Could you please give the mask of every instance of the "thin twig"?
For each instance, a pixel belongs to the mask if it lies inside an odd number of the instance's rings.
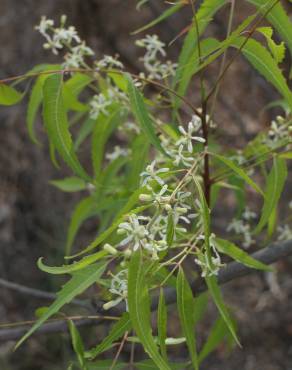
[[[51,300],[55,300],[58,296],[54,293],[48,292],[33,288],[28,287],[20,284],[8,281],[2,278],[0,278],[0,286],[1,286],[8,289],[16,291],[19,293],[26,295],[33,296],[37,298],[39,298]],[[91,308],[88,303],[87,303],[82,300],[75,299],[70,302],[72,304],[87,308]]]

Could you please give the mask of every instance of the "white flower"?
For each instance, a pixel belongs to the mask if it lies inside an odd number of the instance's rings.
[[[34,28],[41,33],[44,37],[48,39],[50,37],[47,32],[49,30],[51,30],[54,25],[54,21],[50,19],[47,19],[46,16],[42,16],[39,25],[38,25]]]
[[[128,222],[124,222],[120,224],[117,233],[120,235],[126,234],[127,235],[125,239],[124,239],[120,242],[120,246],[124,246],[130,243],[130,242],[134,243],[133,248],[134,251],[138,249],[140,245],[141,246],[145,246],[145,239],[149,234],[149,233],[145,226],[140,224],[140,220],[144,221],[149,219],[147,217],[139,216],[138,216],[134,214],[128,216]]]
[[[183,126],[179,126],[179,130],[183,136],[176,142],[176,145],[179,146],[182,144],[182,145],[186,145],[189,153],[192,153],[193,151],[193,146],[192,142],[193,140],[201,143],[205,143],[205,139],[199,136],[193,136],[194,133],[198,131],[197,125],[192,121],[189,122],[188,126],[188,130],[186,131]]]
[[[86,56],[90,56],[94,55],[94,53],[92,49],[87,46],[86,46],[85,42],[82,42],[81,44],[71,48],[71,52],[66,54],[65,57],[65,63],[63,64],[64,68],[77,68],[81,66],[84,62],[84,57]]]
[[[76,30],[74,26],[70,26],[68,29],[64,28],[56,28],[54,31],[54,40],[56,43],[65,44],[72,44],[70,43],[74,40],[78,43],[82,42],[81,41]]]
[[[277,229],[278,233],[278,237],[277,240],[280,241],[284,241],[292,239],[292,230],[289,225],[285,224],[284,226],[279,226]]]
[[[115,67],[119,69],[123,69],[124,67],[124,65],[118,60],[118,56],[113,57],[109,55],[104,55],[104,57],[100,60],[95,63],[98,70],[99,69],[110,67]]]
[[[254,240],[252,238],[250,225],[242,220],[238,219],[233,219],[227,228],[227,231],[233,231],[237,234],[241,235],[243,238],[243,247],[245,248],[249,248],[254,242]]]
[[[122,148],[119,146],[115,146],[114,149],[115,150],[111,153],[107,153],[105,158],[111,161],[112,161],[120,157],[125,157],[129,155],[130,151],[127,149]]]
[[[146,48],[146,54],[144,58],[147,59],[156,59],[157,55],[157,54],[161,54],[162,56],[166,56],[166,53],[164,49],[165,45],[166,44],[159,40],[158,36],[154,34],[155,35],[148,35],[143,39],[135,41],[137,46]]]
[[[195,262],[201,267],[202,271],[201,276],[203,277],[215,275],[218,275],[219,269],[225,265],[221,262],[221,258],[216,248],[215,242],[214,241],[215,235],[211,233],[209,240],[211,252],[213,253],[213,256],[211,256],[211,261],[209,260],[207,252],[205,250],[204,252],[200,251],[198,254],[198,258],[195,259]],[[204,235],[200,235],[197,239],[198,240],[204,240],[205,236]]]
[[[128,272],[127,270],[123,270],[118,273],[118,274],[114,275],[111,282],[111,286],[109,290],[111,293],[118,296],[119,297],[115,299],[110,301],[103,305],[103,308],[106,310],[111,308],[117,305],[122,301],[125,300],[126,304],[126,310],[128,310],[127,300],[128,292]]]
[[[273,147],[277,146],[278,142],[285,139],[289,139],[291,130],[292,130],[292,126],[291,121],[286,122],[286,119],[280,116],[277,116],[276,119],[271,122],[271,125],[266,138],[264,139],[264,143],[270,147],[271,148],[275,148]]]
[[[249,209],[250,208],[246,207],[243,212],[242,215],[243,219],[245,219],[247,221],[254,219],[257,217],[257,214]]]
[[[159,177],[159,174],[165,173],[169,171],[169,168],[161,168],[157,170],[155,170],[156,161],[154,160],[151,164],[147,166],[145,171],[140,174],[141,177],[144,178],[142,182],[142,186],[148,185],[149,181],[153,180],[157,181],[162,187],[164,185],[164,181]]]
[[[97,118],[101,113],[105,115],[108,115],[109,113],[107,109],[107,107],[111,105],[112,103],[112,101],[107,98],[104,94],[100,93],[99,95],[94,95],[92,99],[89,104],[90,106],[90,110],[89,114],[92,119],[97,119]]]

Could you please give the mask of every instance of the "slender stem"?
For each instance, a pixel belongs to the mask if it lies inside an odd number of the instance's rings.
[[[208,94],[205,100],[208,101],[215,92],[217,88],[217,85],[222,81],[226,74],[229,69],[233,63],[241,53],[242,50],[256,30],[262,21],[270,12],[274,7],[280,0],[275,0],[271,7],[267,9],[267,11],[262,14],[262,15],[254,25],[250,31],[248,31],[248,34],[239,48],[233,57],[230,61],[225,67],[215,83],[215,84],[211,90]]]

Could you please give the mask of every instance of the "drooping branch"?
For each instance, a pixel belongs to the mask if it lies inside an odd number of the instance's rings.
[[[292,239],[281,243],[274,243],[263,249],[252,254],[251,257],[260,261],[266,264],[271,264],[292,255]],[[221,285],[243,276],[258,272],[260,271],[248,267],[237,262],[232,262],[219,272],[218,279],[219,284]],[[42,334],[62,332],[67,330],[66,320],[44,324],[35,334]],[[21,326],[23,327],[10,329],[0,329],[0,341],[14,340],[18,339],[27,331],[27,327]],[[203,292],[207,289],[203,279],[193,281],[192,286],[193,290],[196,295]],[[173,304],[176,300],[176,291],[172,288],[165,288],[165,299],[167,304]],[[87,319],[76,322],[78,326],[82,326],[95,324],[101,320],[85,320]],[[121,307],[116,307],[109,312],[112,314],[120,314],[122,311]],[[154,298],[152,302],[152,309],[157,310],[158,299]],[[96,305],[97,311],[102,311],[102,301]],[[25,294],[29,294],[28,290]]]

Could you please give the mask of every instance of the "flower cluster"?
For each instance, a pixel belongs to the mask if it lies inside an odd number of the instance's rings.
[[[215,240],[215,234],[211,234],[209,238],[209,243],[210,249],[212,254],[210,259],[206,250],[204,251],[199,251],[198,254],[198,258],[195,259],[195,262],[201,267],[202,271],[201,276],[204,277],[215,275],[218,275],[220,268],[224,266],[225,265],[221,262],[221,258],[217,250]],[[196,239],[199,240],[203,240],[205,239],[205,235],[201,235]]]
[[[74,26],[64,27],[67,19],[65,15],[62,15],[60,21],[60,26],[56,28],[54,26],[54,21],[43,16],[39,24],[35,27],[47,41],[43,45],[45,49],[50,49],[54,54],[58,54],[60,50],[68,47],[69,51],[65,56],[64,68],[77,68],[84,64],[84,59],[86,56],[90,56],[94,55],[93,50],[87,46],[86,46],[85,42],[81,40]]]
[[[292,126],[292,122],[281,116],[277,116],[276,118],[277,119],[272,121],[268,132],[267,137],[264,138],[264,142],[268,147],[272,149],[276,147],[282,141],[291,139]]]
[[[102,306],[106,310],[107,310],[117,305],[124,300],[126,304],[126,310],[128,310],[127,298],[128,294],[128,271],[126,270],[122,270],[113,276],[111,282],[111,286],[109,290],[110,293],[117,296],[117,298],[108,302]]]
[[[168,60],[164,64],[160,61],[159,57],[166,57],[165,47],[165,43],[159,40],[158,35],[146,35],[145,39],[137,40],[135,45],[146,49],[144,56],[140,59],[143,63],[148,74],[148,78],[160,80],[166,78],[167,76],[171,76],[175,75],[175,70],[176,72],[177,65]]]
[[[255,219],[257,215],[253,212],[248,209],[250,208],[246,208],[242,214],[242,218],[240,219],[233,219],[227,228],[227,231],[234,231],[236,235],[240,235],[243,239],[243,244],[242,244],[244,248],[249,248],[254,242],[251,232],[251,227],[250,222],[254,219]]]
[[[282,225],[284,226],[278,226],[277,229],[278,235],[277,239],[278,241],[282,241],[291,240],[292,238],[292,230],[290,226],[286,224]]]

